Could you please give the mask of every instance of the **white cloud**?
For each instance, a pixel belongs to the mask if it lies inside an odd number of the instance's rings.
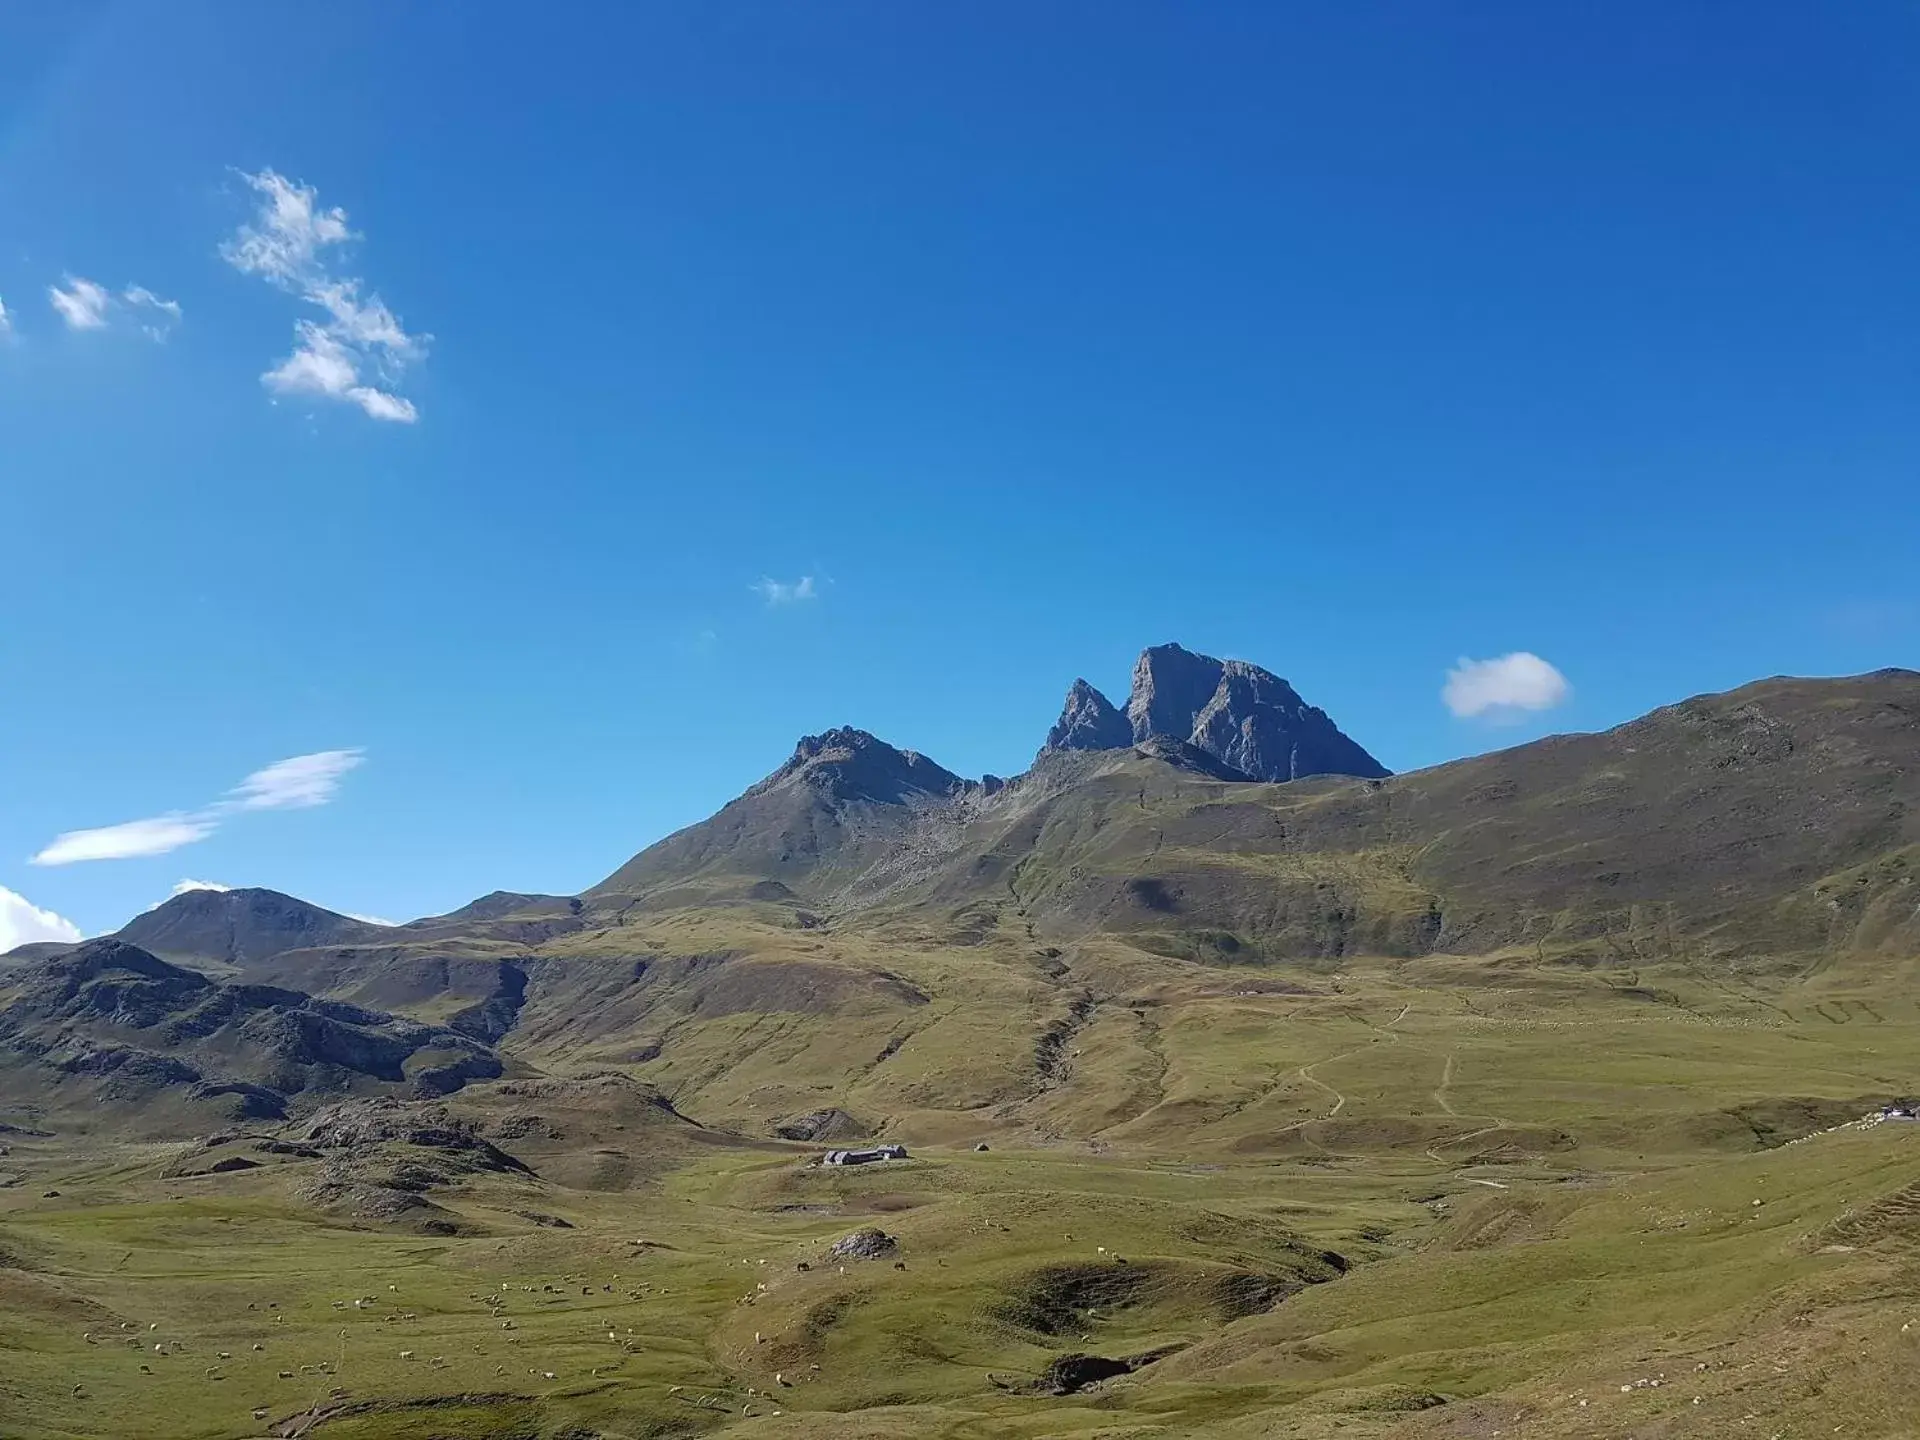
[[[220,247],[223,258],[242,273],[252,274],[326,312],[326,321],[297,320],[294,351],[260,378],[277,395],[312,395],[354,404],[372,419],[410,424],[418,417],[416,406],[390,389],[406,366],[423,359],[429,336],[409,334],[378,295],[363,295],[363,282],[357,277],[338,275],[330,267],[338,248],[361,237],[349,229],[344,209],[320,207],[316,190],[268,170],[242,176],[261,198],[255,218]]]
[[[172,899],[184,894],[199,891],[206,891],[224,893],[235,888],[222,883],[188,878],[184,878],[173,885],[167,898]]]
[[[396,928],[400,922],[355,912],[340,912],[349,918],[373,925],[389,928]]]
[[[141,329],[154,340],[164,340],[171,328],[182,319],[182,308],[177,301],[162,298],[142,286],[130,285],[122,291],[121,299],[126,305],[144,313]]]
[[[415,407],[405,399],[361,383],[357,363],[347,348],[326,329],[305,320],[296,322],[297,347],[280,365],[262,375],[262,383],[278,394],[314,394],[356,403],[372,418],[410,423],[418,416]]]
[[[208,837],[217,825],[208,815],[176,813],[105,827],[63,833],[29,860],[34,865],[52,866],[91,861],[142,857],[164,854]]]
[[[65,277],[67,289],[50,285],[48,292],[50,302],[71,329],[80,330],[105,328],[107,322],[106,313],[112,298],[103,287],[92,281],[70,275]]]
[[[278,761],[249,775],[231,792],[233,809],[250,810],[306,808],[327,804],[335,797],[342,776],[363,763],[363,751],[357,748],[318,752]]]
[[[228,815],[238,812],[306,808],[328,804],[336,795],[342,775],[362,763],[364,751],[354,748],[311,753],[275,762],[249,775],[224,798],[193,812],[176,812],[112,826],[63,833],[28,861],[35,865],[54,865],[165,854],[211,835]],[[195,888],[226,889],[211,882],[181,881],[173,893]]]
[[[22,896],[0,886],[0,954],[29,943],[48,941],[73,943],[83,939],[82,933],[75,924],[54,912],[34,906]]]
[[[1516,721],[1522,712],[1544,711],[1561,705],[1571,696],[1571,686],[1562,673],[1545,659],[1528,652],[1516,652],[1493,659],[1475,660],[1463,657],[1448,673],[1442,692],[1443,703],[1455,716],[1463,718],[1484,717],[1496,721]]]
[[[146,908],[150,911],[182,895],[200,891],[223,893],[235,888],[222,883],[188,878],[183,878],[172,886],[167,896]]]
[[[138,313],[142,331],[155,340],[164,340],[171,329],[183,316],[179,302],[162,298],[143,286],[129,285],[116,297],[94,281],[67,275],[64,286],[50,286],[48,292],[50,302],[72,330],[106,329],[116,308],[123,307]],[[4,315],[0,313],[0,330],[5,330]]]
[[[242,176],[262,198],[256,225],[244,225],[221,248],[222,257],[244,273],[258,274],[292,288],[321,263],[319,257],[323,248],[356,238],[347,226],[347,213],[339,207],[321,211],[317,205],[317,190],[291,182],[270,169]]]
[[[12,333],[12,320],[3,300],[0,300],[0,337]]]
[[[806,575],[793,582],[783,582],[764,577],[750,588],[762,596],[768,605],[783,605],[812,600],[819,596],[814,576]]]

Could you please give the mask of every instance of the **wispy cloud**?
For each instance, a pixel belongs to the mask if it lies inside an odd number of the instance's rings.
[[[199,814],[177,813],[126,822],[117,825],[64,832],[29,860],[34,865],[53,866],[92,861],[145,857],[165,854],[208,837],[217,827],[217,822],[204,812]]]
[[[314,807],[328,803],[336,796],[342,775],[363,763],[364,752],[358,748],[319,752],[281,760],[252,773],[223,798],[192,812],[175,812],[104,827],[64,832],[31,858],[29,864],[52,866],[93,861],[145,857],[168,853],[211,836],[229,815],[241,812]],[[227,888],[209,882],[182,882],[185,888]]]
[[[105,288],[90,280],[69,275],[65,279],[65,288],[57,284],[48,288],[48,300],[70,329],[85,330],[105,328],[107,322],[106,313],[112,299]]]
[[[79,928],[64,917],[50,910],[37,907],[16,892],[0,886],[0,954],[29,943],[49,941],[67,943],[79,942],[83,937]]]
[[[344,208],[321,206],[315,187],[295,182],[270,169],[241,176],[260,198],[256,216],[221,246],[221,257],[242,273],[255,275],[326,313],[325,320],[302,319],[295,322],[295,347],[285,359],[261,375],[262,383],[275,395],[312,395],[353,404],[373,419],[402,423],[417,420],[417,407],[392,389],[407,366],[423,359],[430,336],[410,334],[377,294],[366,293],[363,279],[337,273],[332,266],[341,247],[360,237],[350,229]]]
[[[1555,708],[1571,697],[1571,686],[1562,673],[1545,659],[1528,652],[1515,652],[1491,660],[1462,659],[1448,672],[1442,692],[1443,703],[1457,718],[1485,718],[1496,723],[1510,723],[1519,719],[1524,712],[1536,712]]]
[[[244,810],[259,810],[312,807],[326,804],[336,796],[342,776],[363,763],[364,750],[353,748],[318,752],[278,761],[249,775],[230,794],[233,807]]]
[[[163,341],[182,317],[182,307],[177,301],[164,299],[142,285],[128,285],[116,297],[103,286],[89,279],[67,275],[63,285],[49,286],[49,302],[71,330],[102,330],[109,325],[115,312],[123,310],[133,314],[143,332],[156,341]]]
[[[11,316],[2,298],[0,300],[0,338],[10,334],[13,328]]]
[[[121,299],[125,305],[140,313],[142,331],[155,340],[164,340],[170,331],[182,318],[182,307],[177,301],[161,298],[143,286],[131,285],[122,290]]]
[[[368,924],[389,928],[396,928],[400,922],[396,922],[389,919],[348,911],[342,911],[341,913],[352,919]]]
[[[761,596],[769,606],[787,605],[817,599],[819,594],[814,576],[806,575],[793,582],[782,582],[766,576],[749,587]]]

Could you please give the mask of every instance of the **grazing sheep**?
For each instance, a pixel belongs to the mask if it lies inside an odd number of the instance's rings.
[[[411,1360],[415,1354],[412,1350],[403,1350],[399,1352],[399,1358],[403,1360]]]

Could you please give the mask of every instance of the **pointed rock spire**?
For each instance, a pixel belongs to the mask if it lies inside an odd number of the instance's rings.
[[[1132,731],[1125,716],[1097,689],[1084,679],[1076,679],[1069,691],[1060,717],[1048,734],[1042,753],[1060,750],[1090,750],[1122,748],[1133,743]]]

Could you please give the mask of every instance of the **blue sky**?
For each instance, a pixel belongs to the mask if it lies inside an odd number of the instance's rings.
[[[0,888],[91,933],[114,927],[185,879],[279,887],[337,908],[404,919],[498,887],[574,891],[779,764],[799,734],[851,722],[967,773],[1022,769],[1077,674],[1117,694],[1139,647],[1167,640],[1267,664],[1395,768],[1413,768],[1776,673],[1845,673],[1916,660],[1920,435],[1920,13],[1909,4],[1015,4],[247,6],[168,0],[0,9]],[[1524,689],[1542,710],[1458,717],[1441,700],[1452,666],[1534,654],[1570,684]],[[62,834],[168,817],[192,837],[161,853],[33,864]]]

